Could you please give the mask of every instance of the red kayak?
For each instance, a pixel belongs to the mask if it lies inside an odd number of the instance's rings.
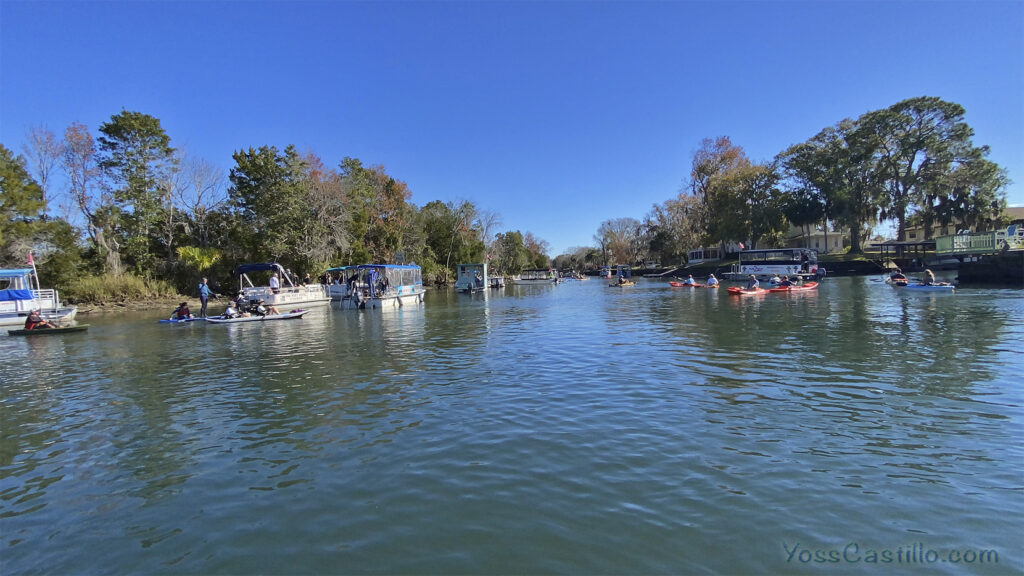
[[[744,296],[757,295],[762,295],[767,293],[768,291],[761,288],[757,288],[749,289],[737,287],[730,287],[727,289],[729,294],[734,295]]]
[[[706,285],[697,283],[689,284],[683,282],[671,281],[668,283],[673,287],[688,287],[695,288],[706,287]]]
[[[798,292],[814,290],[818,287],[818,282],[808,282],[801,285],[794,285],[786,287],[777,287],[768,289],[768,292],[776,293],[777,292]]]

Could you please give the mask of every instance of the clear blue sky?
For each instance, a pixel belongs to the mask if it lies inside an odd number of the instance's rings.
[[[1010,204],[1024,205],[1024,2],[982,2],[298,2],[63,2],[0,0],[0,143],[20,152],[28,126],[45,125],[60,135],[71,122],[83,122],[93,131],[124,108],[159,117],[173,144],[228,170],[233,151],[250,147],[293,144],[335,166],[345,155],[383,166],[412,189],[414,203],[467,200],[502,215],[504,229],[529,231],[550,243],[552,257],[572,246],[588,245],[602,220],[643,216],[655,205],[675,196],[687,180],[692,154],[703,138],[727,135],[755,160],[763,160],[841,120],[915,96],[936,96],[964,105],[977,143],[992,147],[990,158],[1010,171]]]

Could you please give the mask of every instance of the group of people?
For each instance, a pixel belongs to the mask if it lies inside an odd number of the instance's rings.
[[[248,303],[243,292],[239,292],[236,298],[229,303],[227,308],[224,313],[224,318],[229,318],[248,317],[253,315],[262,316],[280,314],[280,311],[273,305],[266,304],[265,300],[261,299],[254,305]]]
[[[250,304],[246,299],[244,293],[239,292],[235,299],[230,300],[226,309],[223,314],[223,318],[229,318],[248,317],[253,315],[262,316],[280,314],[280,311],[273,305],[267,304],[262,298],[256,304]],[[171,313],[170,320],[183,320],[195,318],[191,312],[187,302],[181,302],[178,307]],[[26,329],[33,329],[28,327],[28,322],[26,322]],[[204,301],[203,308],[205,312],[205,302]]]
[[[776,274],[770,279],[770,283],[778,287],[788,287],[800,285],[802,281],[800,276],[780,276]]]
[[[896,266],[890,273],[889,282],[899,285],[906,285],[909,281],[907,276],[903,274],[900,268]],[[934,273],[929,269],[924,269],[924,276],[921,280],[921,284],[926,285],[944,285],[948,283],[937,281]]]
[[[716,286],[720,283],[713,273],[710,273],[705,284],[707,286]],[[682,283],[689,286],[698,284],[691,273]]]

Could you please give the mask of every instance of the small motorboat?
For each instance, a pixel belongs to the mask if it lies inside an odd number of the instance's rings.
[[[818,282],[808,282],[801,285],[781,286],[768,289],[768,292],[773,293],[786,292],[784,293],[793,292],[800,292],[816,290],[818,286]]]
[[[89,324],[80,324],[76,325],[60,327],[42,328],[30,330],[24,329],[8,330],[8,334],[12,336],[23,336],[52,335],[76,332],[84,332],[89,328]]]
[[[259,322],[277,320],[281,320],[298,319],[310,311],[298,309],[286,313],[276,314],[242,316],[229,318],[219,317],[208,317],[204,319],[208,322],[215,324],[226,324],[252,322]]]

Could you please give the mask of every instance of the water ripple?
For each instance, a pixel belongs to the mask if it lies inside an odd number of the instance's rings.
[[[708,291],[678,291],[644,280],[631,290],[611,289],[596,281],[492,293],[485,298],[433,292],[426,305],[386,311],[317,311],[301,321],[229,326],[164,326],[143,317],[96,318],[86,338],[0,340],[0,530],[5,540],[4,574],[90,572],[213,573],[509,573],[735,573],[790,572],[781,545],[797,540],[827,546],[855,541],[878,547],[905,545],[908,534],[932,547],[973,546],[998,549],[1006,567],[1022,566],[1014,535],[1021,532],[1024,392],[1016,375],[1024,365],[1024,304],[1016,291],[961,292],[951,298],[910,297],[866,279],[833,279],[813,295],[747,300]]]

